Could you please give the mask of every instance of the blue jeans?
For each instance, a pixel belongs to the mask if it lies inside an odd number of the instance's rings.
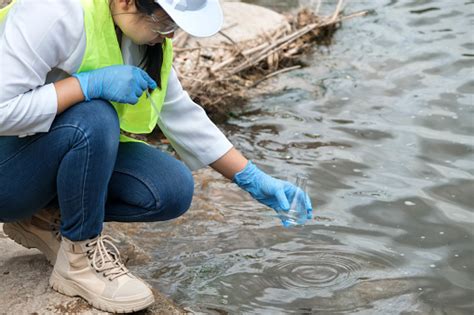
[[[192,174],[184,164],[166,153],[142,143],[119,143],[119,122],[115,111],[109,102],[100,100],[78,103],[56,117],[49,132],[23,138],[4,136],[0,137],[0,222],[9,222],[29,217],[49,204],[58,202],[61,213],[61,234],[72,241],[87,240],[100,234],[105,221],[136,222],[144,222],[170,220],[183,214],[190,207],[194,186]]]

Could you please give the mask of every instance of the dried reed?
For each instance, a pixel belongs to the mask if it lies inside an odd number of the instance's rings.
[[[301,57],[316,45],[329,45],[333,34],[343,20],[366,14],[366,12],[359,12],[348,15],[343,15],[344,0],[339,0],[333,13],[328,16],[318,15],[320,4],[319,0],[316,6],[317,12],[305,8],[293,15],[286,15],[288,23],[270,34],[266,34],[250,41],[237,43],[225,34],[225,29],[220,33],[229,40],[219,45],[187,47],[186,43],[188,38],[185,34],[181,34],[174,40],[175,52],[174,64],[182,83],[184,87],[195,101],[202,105],[214,120],[222,121],[226,119],[228,109],[236,104],[243,104],[247,99],[248,89],[253,88],[265,80],[276,75],[301,67]]]

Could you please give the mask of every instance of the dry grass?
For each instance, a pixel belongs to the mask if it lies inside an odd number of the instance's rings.
[[[303,9],[296,14],[285,16],[289,24],[278,29],[274,32],[246,42],[235,43],[230,37],[228,42],[218,46],[207,47],[203,46],[186,47],[187,36],[181,33],[174,41],[175,53],[174,65],[180,76],[183,86],[195,101],[203,106],[213,119],[221,121],[227,117],[227,110],[236,104],[242,104],[247,100],[248,90],[255,87],[263,81],[273,76],[302,67],[301,57],[316,45],[330,45],[333,34],[340,25],[343,20],[357,16],[363,15],[367,12],[360,12],[345,16],[341,12],[345,1],[339,0],[333,13],[328,16],[320,16],[314,11]],[[226,36],[223,30],[222,35]]]

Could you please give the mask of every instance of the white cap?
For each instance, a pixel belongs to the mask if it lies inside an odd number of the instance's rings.
[[[218,0],[154,0],[173,20],[181,29],[192,36],[201,37],[207,37],[216,34],[222,26],[223,22],[223,15],[221,7]]]

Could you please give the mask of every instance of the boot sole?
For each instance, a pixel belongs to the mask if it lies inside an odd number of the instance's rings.
[[[43,253],[50,264],[54,266],[56,259],[57,253],[55,253],[41,240],[34,234],[24,229],[19,223],[15,222],[11,222],[3,225],[4,232],[7,236],[18,244],[26,248],[30,249],[34,248],[37,249]]]
[[[153,295],[138,300],[130,301],[117,301],[101,297],[90,291],[84,288],[75,282],[66,279],[53,270],[49,282],[52,288],[58,292],[70,296],[78,296],[86,300],[90,304],[96,308],[105,311],[115,313],[130,313],[142,310],[152,305],[155,301]]]

